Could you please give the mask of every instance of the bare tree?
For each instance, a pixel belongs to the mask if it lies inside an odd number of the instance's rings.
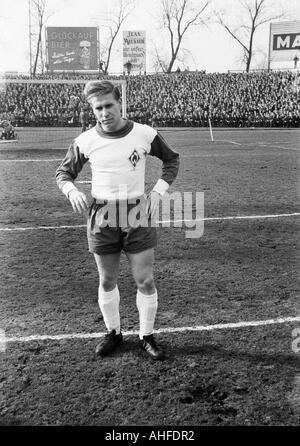
[[[153,65],[155,72],[159,72],[161,70],[165,73],[167,72],[168,66],[167,58],[166,54],[163,54],[162,51],[163,51],[160,47],[159,49],[155,43],[153,46],[154,50],[153,63]]]
[[[111,0],[109,5],[110,9],[105,11],[101,11],[101,16],[105,18],[102,26],[106,31],[107,38],[103,42],[101,46],[101,52],[100,56],[102,64],[102,71],[105,75],[108,73],[111,57],[113,46],[116,38],[119,32],[122,25],[130,14],[132,13],[136,4],[136,0],[115,0],[113,3]],[[93,15],[93,20],[95,20],[95,12]]]
[[[35,43],[34,54],[34,61],[31,75],[35,76],[37,71],[38,65],[38,61],[40,60],[41,69],[43,73],[44,65],[44,57],[42,40],[43,30],[45,25],[49,19],[52,15],[58,12],[65,6],[66,0],[55,5],[54,5],[52,1],[53,6],[53,10],[47,10],[47,0],[29,0],[30,14],[34,30],[30,38],[35,37]]]
[[[176,60],[180,58],[179,54],[182,49],[182,42],[188,30],[193,26],[203,25],[207,19],[204,17],[204,13],[208,6],[210,0],[161,0],[161,7],[160,16],[162,23],[162,27],[166,29],[168,33],[170,46],[169,58],[166,61],[166,56],[164,56],[161,49],[156,49],[155,55],[156,65],[158,64],[164,72],[170,73]]]
[[[42,48],[42,31],[46,20],[45,18],[46,0],[31,0],[31,5],[30,5],[32,9],[31,12],[35,18],[37,22],[37,39],[34,58],[34,62],[32,70],[32,75],[34,76],[36,75],[38,60],[40,56],[41,60],[42,65],[43,63],[41,50]]]
[[[241,15],[235,14],[239,21],[239,25],[235,27],[228,24],[229,18],[225,19],[226,13],[222,12],[215,12],[218,22],[231,36],[242,48],[243,52],[243,61],[245,64],[246,72],[249,72],[254,52],[254,37],[257,30],[260,26],[269,22],[283,17],[285,15],[281,12],[275,15],[273,4],[268,0],[239,0],[239,3],[242,8]]]

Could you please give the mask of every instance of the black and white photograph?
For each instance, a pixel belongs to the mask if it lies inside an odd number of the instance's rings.
[[[203,429],[227,427],[300,427],[300,247],[299,243],[300,191],[300,2],[294,0],[1,0],[0,22],[0,428],[41,427],[93,427],[99,430],[99,441],[145,444],[152,441],[201,441]]]

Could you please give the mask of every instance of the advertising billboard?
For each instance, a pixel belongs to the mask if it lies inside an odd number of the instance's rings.
[[[269,59],[269,63],[277,63],[281,62],[290,63],[291,67],[297,68],[297,62],[300,58],[300,21],[295,21],[289,22],[270,23],[270,36]]]
[[[91,71],[98,70],[98,27],[46,27],[46,34],[47,69],[51,71]]]
[[[124,71],[131,72],[138,72],[138,73],[146,71],[146,31],[123,31],[123,65]]]

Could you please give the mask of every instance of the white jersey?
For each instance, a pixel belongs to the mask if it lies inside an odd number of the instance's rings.
[[[176,177],[179,165],[178,154],[171,149],[155,129],[147,125],[132,122],[128,120],[123,128],[116,132],[104,132],[99,124],[78,136],[70,147],[66,156],[56,173],[57,182],[59,187],[66,195],[75,188],[74,181],[84,164],[89,161],[92,173],[92,184],[91,193],[94,198],[99,200],[132,199],[139,197],[144,194],[146,157],[148,154],[156,156],[163,161],[163,174],[157,186],[160,193],[164,192]]]
[[[101,135],[96,126],[78,137],[74,140],[83,155],[88,158],[91,166],[92,176],[92,186],[91,193],[94,198],[99,199],[114,199],[120,195],[118,199],[135,198],[144,194],[145,170],[146,155],[151,151],[151,144],[157,133],[150,127],[135,123],[131,131],[121,138],[108,138]]]

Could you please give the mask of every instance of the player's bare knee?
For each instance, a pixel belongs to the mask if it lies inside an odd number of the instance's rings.
[[[155,291],[155,285],[154,278],[151,276],[149,276],[142,279],[138,280],[137,281],[137,285],[139,290],[144,294],[153,294]]]
[[[99,287],[103,289],[103,290],[107,292],[111,291],[116,287],[117,281],[115,277],[110,276],[106,276],[104,277],[100,277]]]

